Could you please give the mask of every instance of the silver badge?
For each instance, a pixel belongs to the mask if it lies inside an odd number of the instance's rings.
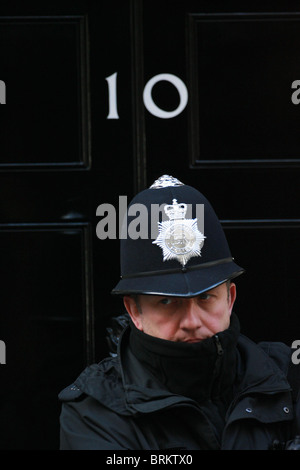
[[[150,189],[161,189],[166,187],[175,186],[180,186],[185,185],[176,178],[169,175],[163,175],[154,182],[150,187]]]
[[[151,243],[156,244],[163,250],[163,261],[173,259],[177,259],[184,267],[189,259],[196,256],[201,256],[201,249],[204,243],[205,236],[198,230],[197,222],[197,218],[193,219],[185,219],[185,215],[187,210],[187,204],[183,203],[178,204],[176,199],[173,198],[172,205],[166,205],[164,208],[165,212],[170,220],[161,222],[158,222],[159,234],[155,241]]]

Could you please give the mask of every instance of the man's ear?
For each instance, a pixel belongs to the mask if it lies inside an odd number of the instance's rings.
[[[232,311],[234,303],[236,299],[236,287],[235,283],[230,283],[229,292],[229,302],[230,312]]]
[[[141,316],[141,313],[138,308],[136,301],[133,297],[129,296],[124,296],[123,300],[125,308],[130,316],[132,321],[136,327],[138,329],[142,331],[142,324],[140,316]]]

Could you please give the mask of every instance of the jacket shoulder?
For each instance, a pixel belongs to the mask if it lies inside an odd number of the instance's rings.
[[[73,383],[64,388],[58,395],[59,400],[63,402],[77,400],[87,395],[92,396],[97,399],[103,388],[108,382],[119,382],[119,370],[118,363],[115,357],[109,357],[102,360],[101,362],[90,365],[85,368]]]
[[[284,373],[286,376],[289,369],[291,358],[292,353],[292,349],[284,343],[280,342],[263,341],[258,343],[258,345],[276,364]]]

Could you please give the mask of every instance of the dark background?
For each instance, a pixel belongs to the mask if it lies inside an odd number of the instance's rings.
[[[0,208],[1,290],[0,339],[6,343],[6,365],[0,365],[0,449],[57,449],[59,445],[59,405],[57,395],[61,389],[70,384],[87,364],[101,360],[108,352],[105,334],[111,318],[123,312],[122,301],[111,297],[110,292],[119,279],[119,240],[98,240],[96,208],[105,202],[118,207],[119,195],[132,196],[166,172],[196,187],[208,197],[222,222],[236,262],[247,270],[237,281],[238,293],[236,308],[244,333],[256,340],[283,341],[290,345],[299,337],[298,305],[299,265],[299,227],[300,107],[292,103],[292,82],[300,79],[300,8],[298,2],[258,2],[109,0],[103,1],[18,2],[2,1],[0,5],[0,79],[6,83],[6,105],[0,107]],[[188,91],[188,105],[178,116],[166,120],[152,115],[143,102],[143,88],[151,78],[162,73],[172,74],[183,81]],[[152,98],[162,110],[172,111],[179,105],[179,94],[171,83],[162,80],[153,87]],[[117,72],[117,106],[119,119],[109,119],[108,78]]]

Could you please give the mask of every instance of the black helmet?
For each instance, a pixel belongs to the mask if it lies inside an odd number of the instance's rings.
[[[222,227],[212,207],[206,198],[197,190],[168,175],[163,175],[149,188],[136,195],[129,205],[123,224],[121,242],[121,279],[111,293],[116,294],[150,294],[187,297],[195,296],[243,273],[243,269],[234,262]],[[134,232],[131,227],[138,228],[140,232]]]

